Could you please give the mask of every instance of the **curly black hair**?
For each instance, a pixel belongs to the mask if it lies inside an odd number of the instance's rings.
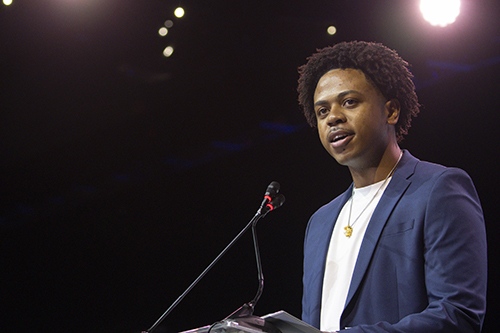
[[[409,70],[409,64],[394,51],[380,43],[357,41],[339,43],[333,46],[321,49],[310,57],[305,65],[299,67],[298,91],[299,95],[298,99],[308,123],[313,127],[318,126],[314,110],[313,100],[316,87],[319,80],[324,74],[333,69],[357,69],[362,71],[370,83],[377,87],[387,100],[396,99],[401,103],[400,117],[395,129],[397,141],[401,141],[408,131],[412,118],[418,114],[420,105],[415,91],[415,86],[412,80],[413,75]]]

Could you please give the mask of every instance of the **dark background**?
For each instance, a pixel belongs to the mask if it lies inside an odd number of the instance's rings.
[[[493,296],[498,290],[498,177],[500,40],[498,0],[462,1],[462,12],[455,23],[445,28],[432,27],[422,19],[417,1],[386,0],[382,1],[341,0],[284,1],[36,0],[14,0],[14,5],[0,7],[1,64],[0,163],[1,167],[0,238],[0,331],[37,332],[135,332],[149,328],[169,306],[255,214],[268,183],[277,180],[287,200],[284,206],[259,222],[258,229],[266,284],[255,314],[261,315],[283,309],[300,318],[301,305],[302,243],[307,219],[317,208],[344,191],[351,181],[347,170],[341,167],[322,149],[315,131],[306,126],[296,101],[297,70],[316,49],[346,40],[379,41],[395,49],[411,64],[423,108],[401,146],[419,158],[464,169],[473,177],[483,204],[489,241],[489,305],[484,332],[494,331],[496,314],[500,306]],[[244,236],[159,327],[158,332],[175,332],[209,324],[221,319],[255,296],[258,284],[250,232]],[[167,18],[175,22],[168,35],[160,38],[157,32]],[[186,9],[185,17],[176,20],[172,11],[180,4]],[[170,43],[176,47],[172,57],[164,58],[161,51]],[[326,35],[326,27],[333,24],[339,29],[335,36]]]

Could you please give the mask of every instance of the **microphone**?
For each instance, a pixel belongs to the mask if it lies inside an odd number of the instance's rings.
[[[285,201],[285,199],[284,195],[280,194],[279,194],[270,201],[272,202],[267,203],[265,207],[262,207],[262,212],[264,215],[273,210],[278,208],[282,206]]]
[[[248,303],[246,303],[228,316],[224,320],[242,319],[252,317],[254,310],[256,304],[260,298],[263,292],[264,283],[264,279],[258,242],[256,230],[256,225],[258,220],[255,220],[252,225],[252,231],[255,255],[256,259],[259,284],[258,290],[253,300]],[[267,189],[264,200],[258,212],[262,218],[269,213],[269,212],[282,206],[285,200],[285,196],[281,194],[277,195],[279,188],[279,183],[275,182],[272,182]],[[263,206],[267,201],[271,201],[264,206]]]
[[[266,214],[274,209],[279,208],[283,204],[285,199],[282,194],[278,195],[280,187],[279,183],[273,180],[267,188],[265,193],[264,198],[259,209],[259,211],[265,216]],[[276,199],[279,197],[281,199]],[[278,200],[274,202],[273,200]]]
[[[274,181],[272,182],[271,182],[267,188],[262,202],[260,208],[261,209],[267,204],[271,202],[272,200],[276,195],[279,191],[280,187],[280,185],[278,182]]]
[[[271,211],[280,207],[284,203],[285,198],[282,194],[278,194],[280,186],[278,182],[272,181],[268,187],[265,193],[263,201],[260,207],[255,215],[245,227],[240,232],[212,262],[192,283],[148,330],[141,332],[144,333],[150,333],[159,325],[208,272],[219,260],[250,227],[252,227],[253,236],[259,279],[259,288],[257,294],[251,302],[245,304],[226,318],[226,319],[251,317],[253,313],[254,307],[262,293],[264,280],[263,279],[262,269],[259,250],[257,241],[257,237],[255,229],[257,222]]]
[[[280,188],[280,184],[278,182],[274,181],[272,181],[266,190],[265,197],[267,196],[271,197],[271,199],[278,193]]]

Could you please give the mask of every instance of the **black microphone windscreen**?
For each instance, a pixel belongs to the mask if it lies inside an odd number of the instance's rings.
[[[282,194],[280,194],[278,195],[268,204],[272,206],[272,210],[276,209],[280,207],[284,204],[285,200],[285,196]]]
[[[265,195],[269,196],[272,198],[278,193],[280,188],[280,184],[278,182],[274,181],[273,180],[267,188]]]

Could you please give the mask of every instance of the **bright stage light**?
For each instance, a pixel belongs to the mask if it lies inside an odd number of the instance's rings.
[[[460,12],[460,0],[421,0],[420,5],[420,9],[424,17],[431,25],[435,26],[439,26],[443,27],[454,22],[459,14]]]
[[[183,8],[181,7],[179,7],[175,9],[174,14],[175,16],[179,18],[183,17],[185,13]]]
[[[7,6],[12,4],[12,0],[3,0],[4,5],[8,5]]]

